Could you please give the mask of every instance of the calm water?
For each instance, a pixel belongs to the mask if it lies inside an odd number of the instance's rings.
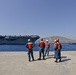
[[[3,51],[1,52],[6,51],[27,51],[27,47],[26,49],[25,45],[0,45],[0,51]],[[76,45],[74,44],[62,44],[62,51],[73,51],[71,50],[76,51]],[[39,49],[38,44],[36,44],[33,49],[35,51],[39,51],[40,47]],[[53,46],[53,44],[50,44],[50,51],[54,51]]]

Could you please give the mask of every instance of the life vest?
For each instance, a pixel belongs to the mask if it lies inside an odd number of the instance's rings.
[[[33,46],[32,42],[28,42],[28,49],[32,49],[33,47]]]
[[[49,48],[49,43],[46,43],[46,48]]]
[[[45,45],[45,44],[42,40],[40,43],[40,47],[44,47]]]
[[[62,47],[60,43],[58,43],[58,49],[61,49]]]

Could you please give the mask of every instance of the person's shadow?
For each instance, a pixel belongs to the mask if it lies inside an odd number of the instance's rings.
[[[67,58],[67,56],[62,56],[61,58],[61,62],[63,62],[71,60],[70,58]]]
[[[71,60],[70,58],[67,58],[67,56],[61,56],[61,62],[65,62]],[[48,59],[54,58],[54,55],[48,55],[50,56],[45,59]]]
[[[63,62],[71,60],[72,59],[68,58],[66,59],[62,59],[61,62]]]

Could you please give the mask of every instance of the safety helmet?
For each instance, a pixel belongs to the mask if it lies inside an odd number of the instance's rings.
[[[47,40],[46,40],[47,42],[49,41]]]
[[[55,39],[54,42],[57,42]]]
[[[42,41],[43,41],[43,38],[39,39]]]
[[[57,38],[56,41],[59,42],[59,38]]]
[[[28,42],[32,40],[28,39]]]

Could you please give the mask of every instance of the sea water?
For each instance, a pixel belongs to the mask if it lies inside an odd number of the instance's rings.
[[[1,52],[8,51],[27,51],[27,49],[25,45],[0,45],[0,50]],[[66,43],[62,44],[62,51],[76,51],[76,44],[64,44]],[[38,44],[35,44],[33,50],[35,51],[39,51],[40,48],[39,48]],[[54,51],[53,44],[52,42],[50,45],[49,51]]]

